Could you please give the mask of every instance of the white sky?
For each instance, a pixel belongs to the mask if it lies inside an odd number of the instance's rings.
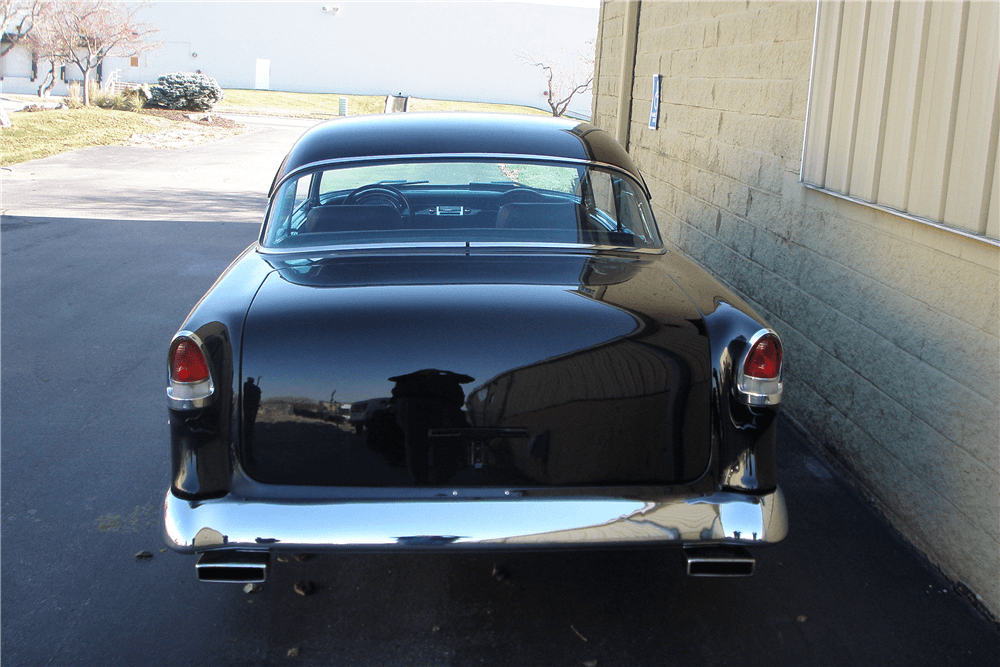
[[[515,4],[530,4],[560,6],[591,8],[596,9],[600,7],[600,0],[331,0],[331,6],[346,5],[357,2],[434,2],[457,3],[474,3],[507,2]],[[197,1],[195,0],[185,0],[188,1]]]

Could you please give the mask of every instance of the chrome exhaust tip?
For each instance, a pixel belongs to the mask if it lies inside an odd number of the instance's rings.
[[[268,576],[270,553],[261,551],[210,551],[201,554],[196,565],[196,570],[199,581],[243,584],[252,583],[263,583]]]
[[[755,559],[743,547],[699,547],[699,548],[684,548],[687,575],[691,576],[712,577],[740,577],[753,576],[755,569]]]

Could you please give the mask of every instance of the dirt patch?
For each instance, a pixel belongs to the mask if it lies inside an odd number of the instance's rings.
[[[146,115],[151,115],[176,121],[197,123],[199,125],[227,129],[234,129],[240,126],[234,121],[222,117],[211,112],[197,112],[151,108],[146,109],[142,109],[139,113]]]
[[[187,147],[243,133],[247,129],[243,125],[210,112],[195,112],[160,109],[143,109],[140,114],[153,116],[179,122],[154,133],[134,134],[129,138],[129,145],[146,146],[171,149]]]

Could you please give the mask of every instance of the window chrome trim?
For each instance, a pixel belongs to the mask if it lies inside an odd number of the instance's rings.
[[[778,341],[783,353],[784,347],[776,331],[770,328],[761,328],[749,339],[745,348],[739,359],[734,386],[734,392],[737,399],[741,402],[754,407],[767,406],[772,406],[780,404],[783,390],[783,358],[777,379],[765,379],[746,375],[744,368],[746,362],[753,348],[760,339],[768,335],[773,335]]]
[[[516,154],[494,153],[421,153],[417,154],[387,155],[374,157],[370,156],[335,158],[309,163],[298,167],[284,175],[280,180],[273,184],[268,193],[269,199],[289,180],[308,172],[321,170],[325,167],[368,163],[372,165],[405,161],[418,162],[427,162],[473,160],[477,161],[492,160],[506,162],[523,161],[598,167],[608,169],[626,176],[637,184],[649,200],[652,196],[645,183],[629,171],[619,166],[603,162],[578,158]]]
[[[168,386],[166,390],[168,401],[168,408],[174,410],[191,410],[204,408],[214,403],[215,391],[211,360],[205,350],[203,342],[196,333],[186,330],[181,330],[174,335],[168,347],[167,372],[168,380]],[[185,338],[194,342],[205,359],[209,373],[209,377],[206,381],[190,382],[179,382],[172,379],[172,364],[171,353],[178,338]]]
[[[574,243],[537,243],[522,241],[481,241],[459,242],[450,241],[428,242],[408,242],[329,245],[301,246],[285,248],[269,248],[257,242],[256,252],[263,255],[301,255],[339,253],[349,254],[356,251],[366,253],[381,251],[396,252],[404,252],[412,250],[431,250],[438,249],[452,251],[493,250],[509,250],[513,251],[536,250],[601,251],[612,251],[635,252],[649,254],[665,254],[667,250],[666,246],[645,248]]]

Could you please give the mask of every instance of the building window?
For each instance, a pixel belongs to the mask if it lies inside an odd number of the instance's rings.
[[[130,61],[130,67],[134,68],[139,67],[139,57],[137,56],[131,56]]]
[[[1000,3],[992,2],[819,2],[801,176],[804,184],[978,236],[1000,239],[1000,185],[997,168],[998,116],[998,89],[1000,58]]]

